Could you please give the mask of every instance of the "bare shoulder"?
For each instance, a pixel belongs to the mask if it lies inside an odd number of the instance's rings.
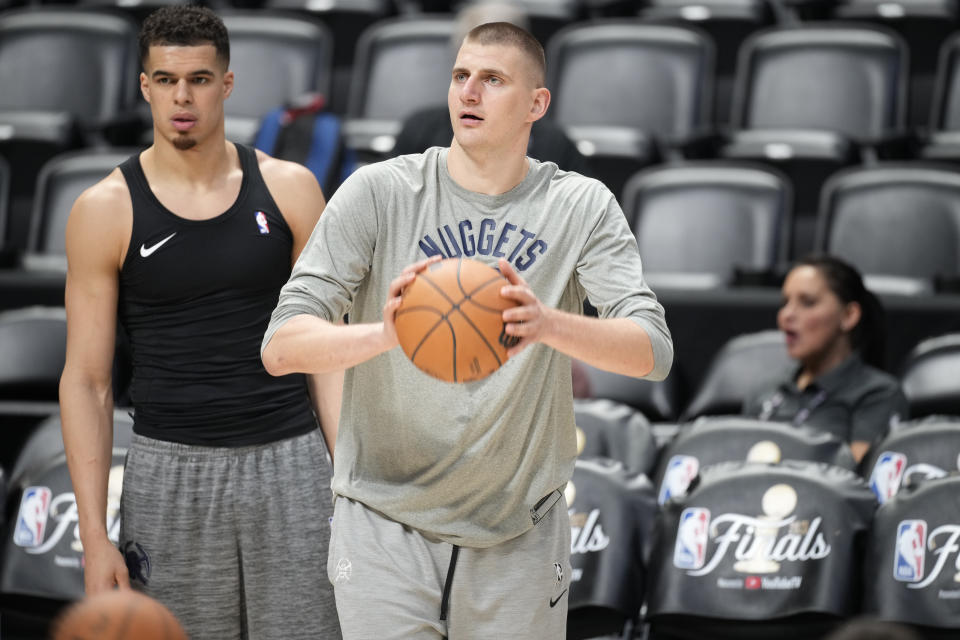
[[[321,188],[312,172],[301,164],[275,158],[257,150],[256,154],[261,173],[270,192],[285,219],[297,235],[301,231],[305,231],[308,236],[326,204]]]
[[[82,192],[75,202],[71,214],[71,218],[78,216],[85,218],[92,218],[99,222],[103,222],[110,226],[116,226],[120,213],[132,213],[132,204],[128,187],[120,169],[116,168],[106,177]]]
[[[128,187],[121,171],[117,167],[105,178],[83,191],[74,203],[68,219],[66,232],[68,258],[73,252],[84,251],[89,247],[97,247],[101,250],[109,246],[109,253],[119,258],[123,255],[132,229],[132,203]]]
[[[306,191],[315,190],[320,191],[319,184],[311,171],[301,164],[272,157],[261,151],[256,151],[259,167],[268,187],[274,193],[274,186],[278,189],[302,189]]]

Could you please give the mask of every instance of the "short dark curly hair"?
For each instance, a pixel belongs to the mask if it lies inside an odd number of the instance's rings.
[[[229,64],[230,52],[228,32],[221,18],[208,8],[194,5],[173,5],[163,7],[153,12],[144,20],[139,36],[139,51],[141,66],[145,68],[150,46],[196,46],[210,43],[215,47],[217,55],[226,68]]]

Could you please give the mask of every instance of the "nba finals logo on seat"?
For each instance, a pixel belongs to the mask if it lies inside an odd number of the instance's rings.
[[[927,523],[923,520],[904,520],[898,525],[896,541],[894,569],[894,576],[896,580],[904,582],[917,582],[923,579],[925,554],[927,539]]]
[[[43,541],[52,494],[48,487],[34,486],[26,489],[23,494],[19,510],[13,538],[15,544],[21,547],[32,548],[40,546]]]
[[[54,495],[49,487],[29,487],[24,493],[14,533],[14,542],[30,555],[42,555],[52,552],[54,564],[58,567],[77,570],[82,569],[82,556],[83,550],[77,525],[79,518],[75,495],[71,490]],[[114,465],[108,474],[107,507],[107,537],[116,544],[119,536],[120,518],[119,508],[123,477],[123,465]],[[61,545],[62,540],[69,540]]]
[[[895,495],[899,489],[905,470],[907,459],[905,455],[901,453],[888,451],[882,453],[877,459],[870,477],[870,487],[882,505]]]
[[[960,600],[960,524],[944,524],[929,530],[926,520],[902,520],[898,525],[894,553],[894,576],[896,580],[906,583],[907,589],[925,589],[936,582],[939,587],[937,597],[942,600]],[[932,551],[934,559],[927,573],[926,550]]]
[[[571,529],[571,555],[593,553],[606,549],[610,543],[610,538],[604,531],[601,520],[601,509],[595,508],[588,513],[578,512],[574,503],[576,492],[573,482],[569,481],[564,492],[568,502],[568,512]]]
[[[704,566],[708,541],[708,531],[710,523],[710,513],[708,509],[700,508],[687,508],[681,513],[674,553],[674,564],[678,569],[696,570]]]
[[[666,468],[661,484],[658,499],[658,503],[662,505],[672,498],[685,495],[690,485],[699,472],[699,461],[696,457],[685,455],[675,455],[670,460]]]
[[[799,499],[794,488],[786,484],[777,484],[770,487],[763,495],[761,503],[762,514],[757,516],[735,513],[723,513],[712,518],[706,509],[686,508],[681,515],[674,554],[674,565],[692,577],[706,576],[716,570],[730,553],[734,561],[730,569],[737,574],[746,574],[748,578],[721,576],[719,584],[722,588],[799,589],[802,583],[802,575],[769,575],[780,573],[784,563],[806,562],[824,559],[831,553],[831,546],[823,535],[822,519],[819,515],[811,520],[801,520],[794,514]],[[712,540],[713,554],[707,554],[708,544]]]

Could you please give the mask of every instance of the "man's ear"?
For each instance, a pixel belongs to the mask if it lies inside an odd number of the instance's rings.
[[[551,99],[550,91],[544,87],[533,90],[533,100],[528,119],[529,122],[534,122],[542,118],[547,112]]]
[[[150,103],[150,88],[148,83],[148,79],[147,75],[142,71],[139,76],[139,80],[141,93],[147,103]]]
[[[234,86],[234,71],[229,70],[224,73],[224,99],[228,98],[231,94]]]

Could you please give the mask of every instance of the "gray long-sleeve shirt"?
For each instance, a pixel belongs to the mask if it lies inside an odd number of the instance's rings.
[[[545,305],[578,314],[587,295],[602,317],[629,317],[648,332],[656,365],[649,379],[664,379],[672,364],[673,348],[662,307],[644,281],[636,242],[613,195],[599,182],[532,159],[527,177],[511,191],[493,196],[471,192],[454,182],[447,171],[445,148],[432,148],[423,154],[403,156],[361,168],[336,191],[282,291],[264,339],[264,346],[287,319],[305,312],[334,322],[349,312],[350,323],[380,322],[389,283],[407,265],[434,254],[469,257],[495,267],[499,256],[509,260]],[[571,475],[576,451],[569,357],[539,343],[523,351],[486,379],[464,384],[445,383],[420,372],[398,347],[346,371],[332,490],[431,536],[462,546],[487,547],[518,536],[532,527],[531,508],[544,495],[563,486]]]

